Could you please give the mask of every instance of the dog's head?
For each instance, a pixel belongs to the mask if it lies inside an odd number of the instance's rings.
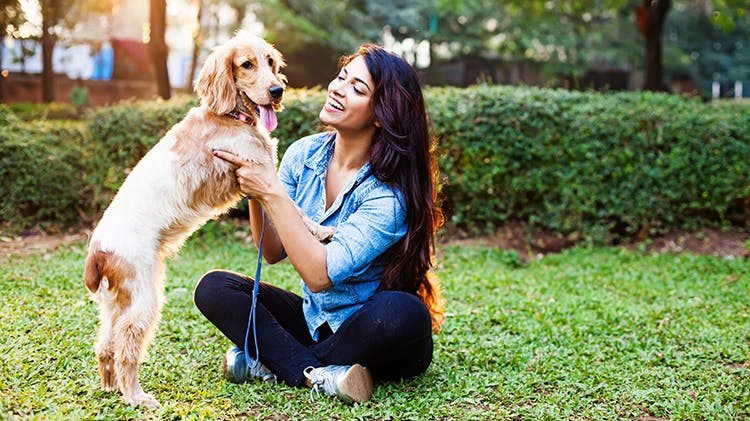
[[[245,31],[239,31],[233,38],[212,50],[202,67],[195,85],[195,91],[210,110],[220,115],[226,114],[239,107],[248,110],[250,115],[260,121],[270,132],[276,126],[275,112],[282,109],[281,103],[287,77],[280,73],[280,68],[285,65],[282,55],[271,45],[264,40]]]

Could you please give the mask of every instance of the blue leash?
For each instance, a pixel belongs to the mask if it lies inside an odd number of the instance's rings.
[[[247,369],[260,363],[259,356],[259,351],[257,338],[256,321],[256,307],[260,281],[261,277],[262,259],[262,243],[264,235],[265,225],[264,220],[265,218],[263,209],[261,207],[261,224],[262,228],[258,246],[258,254],[252,298],[251,310],[249,315],[247,331],[245,336],[244,351],[247,358],[246,359]],[[255,358],[251,359],[249,356],[249,349],[248,342],[251,324],[252,324],[253,338],[255,346]]]

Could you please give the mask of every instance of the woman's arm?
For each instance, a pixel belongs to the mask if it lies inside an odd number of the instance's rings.
[[[284,252],[284,248],[272,222],[270,217],[262,214],[262,205],[256,199],[248,198],[249,215],[249,219],[253,241],[256,247],[259,248],[259,242],[262,232],[263,236],[262,253],[264,258],[268,263],[273,264],[279,262],[285,257]],[[265,226],[260,226],[262,222]]]
[[[324,290],[332,285],[327,273],[326,254],[325,246],[316,238],[312,235],[305,225],[297,208],[279,182],[279,186],[258,199],[262,204],[267,216],[272,220],[279,240],[290,261],[305,283],[310,291],[317,292]]]
[[[307,229],[296,207],[284,188],[272,164],[267,165],[245,162],[230,153],[216,150],[214,155],[237,166],[236,174],[241,190],[244,194],[253,198],[250,202],[250,221],[254,241],[257,245],[260,237],[261,219],[260,209],[262,205],[266,215],[266,230],[263,242],[263,254],[267,261],[275,262],[283,258],[284,251],[307,286],[313,292],[319,292],[332,285],[328,277],[326,263],[326,248]]]

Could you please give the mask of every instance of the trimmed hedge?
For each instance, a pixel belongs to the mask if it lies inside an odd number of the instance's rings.
[[[83,134],[84,126],[79,122],[41,120],[30,123],[20,123],[8,113],[0,109],[0,121],[14,121],[14,124],[0,125],[0,177],[3,181],[0,185],[0,230],[11,232],[16,232],[38,225],[48,231],[57,231],[78,223],[80,216],[90,205],[87,199],[90,195],[88,185],[85,181],[84,163],[87,159]]]
[[[93,187],[93,194],[90,200],[92,209],[99,213],[103,211],[129,172],[148,151],[171,127],[182,119],[190,108],[198,105],[199,101],[196,97],[180,96],[167,101],[160,100],[124,102],[117,105],[93,109],[86,115],[89,122],[88,135],[91,140],[91,154],[99,158],[89,163],[88,180]]]
[[[438,139],[439,164],[442,172],[441,190],[447,215],[452,223],[473,233],[489,232],[506,221],[519,220],[575,238],[605,242],[677,228],[750,224],[750,133],[750,107],[746,103],[724,102],[710,104],[675,96],[642,92],[608,94],[497,86],[476,86],[468,88],[428,88],[425,92]],[[85,163],[86,176],[83,201],[94,214],[102,211],[132,166],[165,132],[199,101],[193,97],[182,97],[167,101],[136,102],[96,109],[87,115],[86,151],[80,156],[97,157]],[[317,116],[326,94],[320,90],[289,90],[275,135],[280,139],[280,154],[292,141],[321,129]]]
[[[81,118],[81,113],[78,107],[70,103],[56,102],[51,103],[10,103],[3,105],[17,118],[24,121],[32,121],[41,119],[58,120],[62,119],[71,120],[77,120]]]
[[[750,195],[750,135],[746,129],[750,123],[750,107],[717,107],[681,97],[647,92],[606,94],[557,90],[485,86],[468,89],[432,89],[427,93],[440,143],[440,166],[445,177],[443,189],[452,222],[482,232],[511,219],[527,221],[532,225],[577,237],[593,238],[602,241],[651,233],[678,227],[696,228],[709,225],[747,224],[748,214],[743,207]]]

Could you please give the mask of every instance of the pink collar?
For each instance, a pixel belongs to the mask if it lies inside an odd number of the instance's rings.
[[[249,115],[237,110],[233,110],[226,114],[226,115],[230,116],[239,121],[245,123],[252,125],[254,124],[255,119],[254,119]]]

